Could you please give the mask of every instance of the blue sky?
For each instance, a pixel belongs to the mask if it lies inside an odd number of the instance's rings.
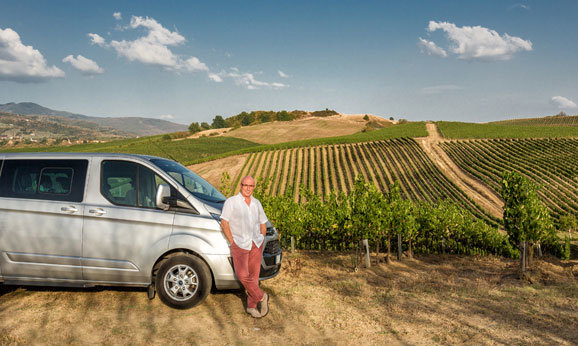
[[[344,113],[366,113],[412,120],[448,120],[478,122],[556,114],[561,111],[578,114],[578,1],[289,1],[154,1],[49,1],[1,0],[0,5],[0,103],[31,101],[50,108],[95,116],[141,116],[165,119],[185,124],[195,121],[211,121],[215,115],[231,116],[242,111],[261,110],[316,110],[328,108]]]

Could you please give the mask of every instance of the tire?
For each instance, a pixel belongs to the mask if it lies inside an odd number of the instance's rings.
[[[155,278],[155,282],[156,290],[162,302],[170,307],[178,309],[186,309],[191,308],[203,302],[209,293],[212,285],[212,279],[211,274],[207,266],[203,260],[193,255],[182,254],[165,259],[161,264]]]

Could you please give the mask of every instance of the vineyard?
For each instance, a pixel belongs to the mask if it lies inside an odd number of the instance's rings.
[[[517,119],[492,122],[492,124],[507,125],[533,126],[578,126],[578,115],[570,116],[562,116],[559,115],[555,116],[550,116],[538,118]]]
[[[572,137],[578,137],[578,124],[571,118],[575,117],[568,117],[565,123],[545,123],[546,120],[528,120],[526,123],[514,121],[508,123],[504,122],[482,124],[474,123],[452,122],[441,121],[436,123],[443,137],[450,139],[463,139],[470,138],[474,139],[497,138],[549,138]]]
[[[254,175],[267,183],[266,193],[271,196],[290,195],[297,201],[305,200],[300,192],[300,186],[322,197],[333,191],[351,192],[357,175],[374,185],[383,193],[389,192],[389,188],[395,181],[399,181],[402,198],[409,200],[434,203],[447,199],[452,200],[475,216],[492,225],[497,225],[499,221],[489,215],[478,205],[467,196],[450,180],[445,176],[415,141],[409,137],[385,140],[356,143],[325,145],[261,151],[252,153],[248,156],[242,169],[232,181],[230,186],[232,193],[239,192],[239,180],[246,175]]]
[[[578,214],[578,140],[570,138],[560,139],[508,139],[468,140],[452,141],[440,143],[441,147],[452,159],[461,168],[482,181],[496,191],[500,191],[500,184],[503,170],[514,170],[521,173],[541,188],[539,195],[549,209],[552,216],[556,219],[565,214]]]

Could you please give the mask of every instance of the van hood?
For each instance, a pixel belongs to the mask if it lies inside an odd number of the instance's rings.
[[[205,201],[203,199],[203,202],[206,208],[209,213],[214,214],[221,215],[224,203],[220,203]]]

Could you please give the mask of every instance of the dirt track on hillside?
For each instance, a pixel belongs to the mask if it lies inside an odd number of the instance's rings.
[[[428,133],[428,137],[415,138],[435,164],[463,191],[479,205],[487,211],[491,215],[498,218],[502,218],[503,214],[503,201],[493,190],[483,183],[469,175],[455,164],[444,151],[437,145],[443,140],[439,133],[437,126],[433,123],[426,123]]]
[[[158,298],[148,301],[145,290],[133,288],[109,288],[75,289],[0,286],[0,345],[77,345],[96,344],[119,345],[229,345],[261,344],[266,345],[423,345],[442,344],[491,345],[495,344],[578,345],[578,262],[574,261],[560,261],[554,258],[539,262],[524,281],[516,279],[517,261],[490,257],[428,256],[353,270],[351,257],[347,254],[315,252],[299,252],[285,255],[282,271],[276,278],[263,282],[262,287],[270,296],[271,311],[266,318],[255,320],[244,312],[245,294],[241,291],[215,292],[204,303],[190,310],[175,310],[163,305]]]

